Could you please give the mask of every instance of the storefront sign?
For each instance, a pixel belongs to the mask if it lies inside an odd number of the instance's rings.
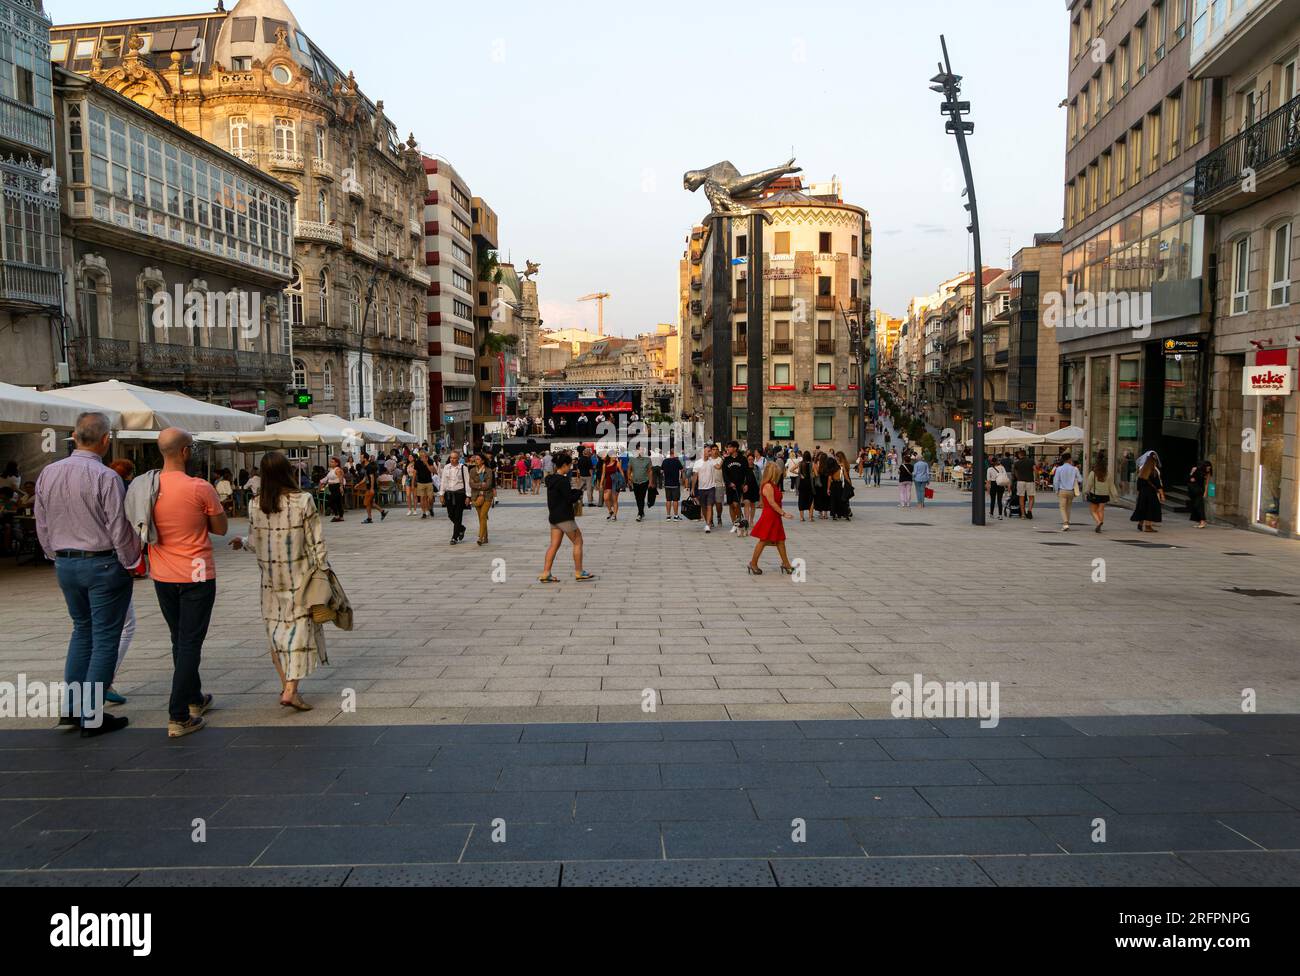
[[[1243,374],[1243,395],[1258,396],[1288,395],[1292,392],[1291,381],[1291,372],[1289,366],[1260,366],[1246,367]]]
[[[1162,346],[1165,356],[1173,356],[1187,354],[1198,354],[1204,352],[1206,340],[1202,337],[1191,337],[1189,338],[1172,338],[1164,340]]]
[[[833,391],[837,389],[836,384],[814,384],[812,388],[816,391]]]
[[[816,274],[816,267],[812,265],[806,265],[793,268],[765,268],[763,274],[764,280],[792,280],[804,276],[810,276]]]

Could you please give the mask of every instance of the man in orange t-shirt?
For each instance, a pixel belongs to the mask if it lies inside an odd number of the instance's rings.
[[[187,468],[193,452],[193,437],[180,428],[169,428],[159,434],[158,445],[164,463],[152,516],[157,542],[149,547],[149,562],[159,604],[171,634],[174,671],[169,707],[168,735],[173,738],[187,735],[204,727],[203,713],[212,705],[212,696],[203,694],[199,670],[203,643],[208,629],[216,593],[215,568],[210,534],[225,535],[228,526],[226,514],[213,486],[203,479],[190,477]]]

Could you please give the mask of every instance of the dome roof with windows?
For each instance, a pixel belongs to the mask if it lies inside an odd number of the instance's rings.
[[[271,56],[276,44],[278,31],[282,29],[287,33],[286,42],[295,61],[310,69],[314,69],[309,41],[302,32],[295,16],[283,0],[239,0],[220,29],[213,56],[215,61],[229,67],[237,63],[235,59],[248,59],[265,63]]]

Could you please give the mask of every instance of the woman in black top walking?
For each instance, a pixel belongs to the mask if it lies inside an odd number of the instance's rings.
[[[810,513],[813,507],[813,464],[810,452],[804,451],[799,467],[798,486],[798,506],[801,523],[805,520],[805,513]],[[809,521],[813,517],[809,514]]]
[[[911,506],[913,498],[913,471],[911,457],[904,452],[899,458],[898,476],[899,486],[900,508],[906,508]]]
[[[575,519],[575,503],[582,500],[582,489],[574,489],[571,480],[572,455],[564,451],[553,454],[553,473],[546,477],[545,482],[550,530],[550,543],[545,555],[543,572],[538,578],[540,582],[553,583],[559,580],[550,572],[563,540],[566,536],[572,544],[576,581],[590,581],[596,577],[583,569],[583,538]]]
[[[1212,463],[1208,460],[1203,460],[1194,467],[1189,475],[1188,483],[1189,505],[1189,516],[1191,520],[1197,523],[1196,528],[1203,528],[1207,526],[1206,509],[1206,496],[1213,472]]]
[[[1138,524],[1138,531],[1155,532],[1154,524],[1162,521],[1162,504],[1165,499],[1163,486],[1155,454],[1150,453],[1138,472],[1136,485],[1137,496],[1133,513],[1129,519]]]

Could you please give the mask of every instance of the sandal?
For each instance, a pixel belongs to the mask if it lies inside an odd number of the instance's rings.
[[[590,581],[596,579],[595,575],[584,570],[581,574],[575,574],[575,581]]]
[[[545,583],[555,583],[559,582],[559,579],[553,575],[548,574],[538,577],[538,582]]]
[[[310,711],[314,707],[302,700],[298,695],[294,700],[288,701],[280,700],[281,707],[288,707],[300,712]]]

